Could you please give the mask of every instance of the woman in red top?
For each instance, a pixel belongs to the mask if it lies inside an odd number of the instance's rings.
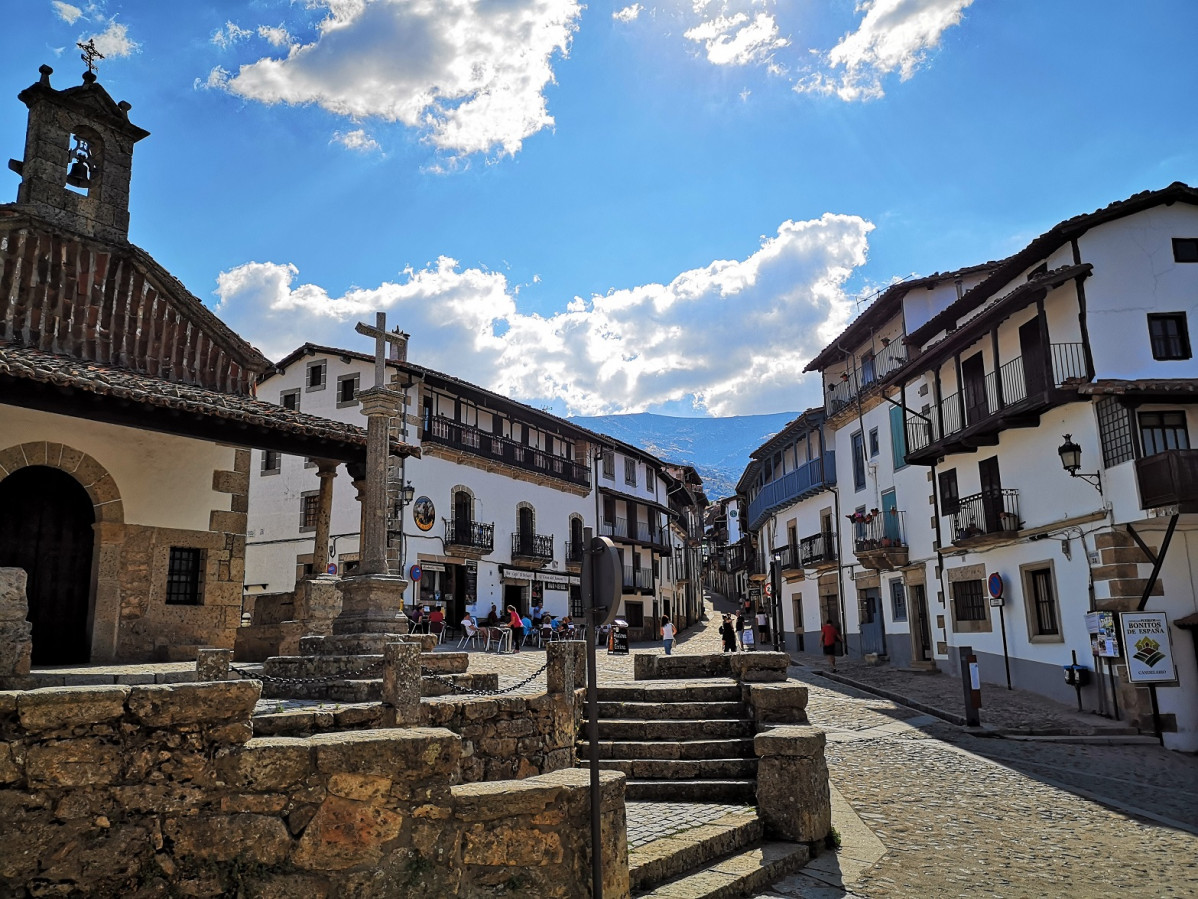
[[[821,639],[824,655],[829,659],[831,670],[836,670],[836,642],[841,639],[840,635],[836,627],[830,620],[826,620],[821,629]]]
[[[512,646],[514,652],[519,653],[524,634],[523,621],[513,605],[508,605],[506,610],[509,615],[512,634]]]

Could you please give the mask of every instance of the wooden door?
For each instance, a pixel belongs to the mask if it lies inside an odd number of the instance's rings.
[[[95,518],[92,501],[82,486],[67,473],[45,466],[29,466],[0,481],[0,567],[20,567],[27,572],[28,617],[33,626],[33,663],[37,665],[82,664],[90,660],[90,639],[88,621]]]
[[[464,491],[457,491],[454,495],[453,509],[454,533],[454,542],[459,545],[468,546],[473,545],[472,496]]]
[[[1048,389],[1048,381],[1044,361],[1044,351],[1039,318],[1034,318],[1019,328],[1019,339],[1027,396],[1034,396]]]
[[[1002,490],[997,456],[979,462],[979,469],[981,488],[981,499],[983,511],[984,523],[983,527],[985,533],[994,533],[1001,530],[1001,520],[1000,515],[1003,510]]]
[[[981,352],[961,362],[966,419],[965,426],[974,424],[984,419],[989,413],[985,384],[985,375],[983,358]]]

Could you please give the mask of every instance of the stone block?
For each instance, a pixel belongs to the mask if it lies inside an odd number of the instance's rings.
[[[20,744],[0,743],[0,784],[13,783],[19,781],[23,776],[23,767],[19,762],[22,748]]]
[[[809,696],[807,687],[801,684],[788,682],[776,684],[746,684],[743,688],[746,701],[753,710],[755,720],[759,723],[779,723],[802,724],[807,723],[806,709]]]
[[[727,656],[731,675],[741,681],[758,681],[778,679],[777,675],[781,672],[783,680],[791,659],[786,652],[755,652],[733,653]]]
[[[831,829],[830,791],[824,750],[825,737],[822,731],[811,727],[787,726],[773,729],[757,735],[754,740],[755,750],[759,758],[757,777],[757,798],[758,810],[768,836],[797,842],[811,842],[824,839]]]
[[[315,765],[318,773],[326,775],[341,773],[388,776],[400,782],[416,776],[448,785],[456,775],[461,749],[461,738],[448,730],[429,728],[408,728],[392,730],[374,730],[317,735],[309,738],[315,754]]]
[[[21,726],[31,733],[48,732],[108,722],[122,717],[131,687],[115,686],[75,687],[53,687],[34,690],[21,694],[18,703],[18,713]]]
[[[384,646],[382,700],[388,712],[386,722],[392,726],[416,724],[421,720],[420,700],[421,682],[421,655],[419,646],[409,643],[394,642]]]
[[[1135,547],[1136,545],[1132,537],[1126,531],[1120,530],[1112,530],[1099,533],[1095,535],[1095,546],[1101,550],[1117,547]]]
[[[219,681],[224,681],[228,678],[234,651],[227,649],[219,649],[204,647],[199,650],[196,659],[196,678],[198,682]]]
[[[384,846],[399,836],[403,828],[404,816],[394,810],[329,795],[321,805],[305,829],[292,858],[293,863],[300,868],[315,870],[342,870],[359,865],[376,863],[382,858]]]
[[[292,847],[292,840],[283,822],[278,817],[252,814],[203,815],[165,819],[163,831],[173,842],[173,854],[177,857],[218,861],[227,861],[240,857],[252,863],[267,865],[278,865],[286,859]]]
[[[467,865],[530,868],[560,864],[565,856],[561,837],[558,833],[542,831],[526,824],[506,822],[497,826],[478,824],[472,826],[463,833],[462,854],[462,864]]]
[[[192,683],[137,686],[130,688],[128,701],[129,711],[140,723],[151,726],[166,726],[182,724],[215,724],[249,720],[260,696],[261,684],[256,681],[234,681],[221,683]]]
[[[0,621],[25,621],[28,614],[27,592],[27,574],[24,569],[12,567],[0,567]]]
[[[1101,561],[1103,565],[1124,564],[1133,564],[1150,563],[1150,561],[1138,546],[1116,546],[1100,550]]]
[[[0,620],[0,678],[28,675],[31,667],[32,647],[32,624],[24,620]]]
[[[213,490],[216,492],[232,494],[249,494],[249,472],[244,472],[221,470],[215,470],[213,474]]]
[[[29,747],[26,756],[26,775],[31,788],[62,787],[79,787],[115,784],[121,779],[122,747],[98,738],[83,738],[36,744]]]

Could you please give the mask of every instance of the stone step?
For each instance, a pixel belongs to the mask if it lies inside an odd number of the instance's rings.
[[[628,778],[670,780],[718,780],[755,778],[757,770],[757,758],[660,759],[599,759],[600,769],[622,771]]]
[[[440,675],[462,674],[467,672],[469,664],[469,654],[465,652],[446,652],[440,653],[422,652],[420,659],[421,668]]]
[[[753,845],[762,839],[764,827],[760,819],[736,814],[695,828],[658,839],[629,851],[630,887],[633,893],[649,889],[662,883],[693,871],[711,862]]]
[[[678,740],[632,741],[610,741],[600,740],[597,744],[598,758],[603,759],[730,759],[755,757],[753,738],[686,741]],[[589,741],[581,740],[577,745],[579,758],[589,758]]]
[[[600,701],[628,702],[739,702],[742,698],[741,687],[736,683],[721,680],[717,681],[688,681],[665,683],[635,682],[620,684],[598,686],[598,697]]]
[[[442,678],[447,679],[460,686],[475,690],[497,690],[499,686],[497,673],[478,673],[472,674],[466,674],[438,675]],[[422,680],[421,691],[421,697],[438,697],[450,695],[460,695],[442,681],[425,676]],[[460,694],[467,696],[471,694]]]
[[[754,803],[756,799],[756,781],[751,779],[703,780],[654,780],[628,779],[626,783],[626,799],[631,801],[723,803]]]
[[[647,721],[638,719],[601,719],[597,722],[600,740],[617,741],[676,741],[748,738],[755,735],[755,726],[753,720],[741,718],[732,719]],[[585,737],[586,727],[585,722],[579,733]]]
[[[763,889],[774,882],[801,869],[810,859],[810,851],[806,844],[781,842],[765,842],[757,846],[744,850],[710,863],[698,870],[662,884],[651,891],[637,894],[644,899],[738,899]]]
[[[598,706],[599,719],[690,720],[729,719],[742,717],[745,711],[743,705],[738,701],[704,702],[609,702],[599,701]]]

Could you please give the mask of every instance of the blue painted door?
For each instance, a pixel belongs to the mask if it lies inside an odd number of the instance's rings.
[[[886,655],[884,620],[882,610],[880,592],[877,588],[869,588],[859,593],[859,608],[861,625],[862,653],[876,653],[880,655]]]

